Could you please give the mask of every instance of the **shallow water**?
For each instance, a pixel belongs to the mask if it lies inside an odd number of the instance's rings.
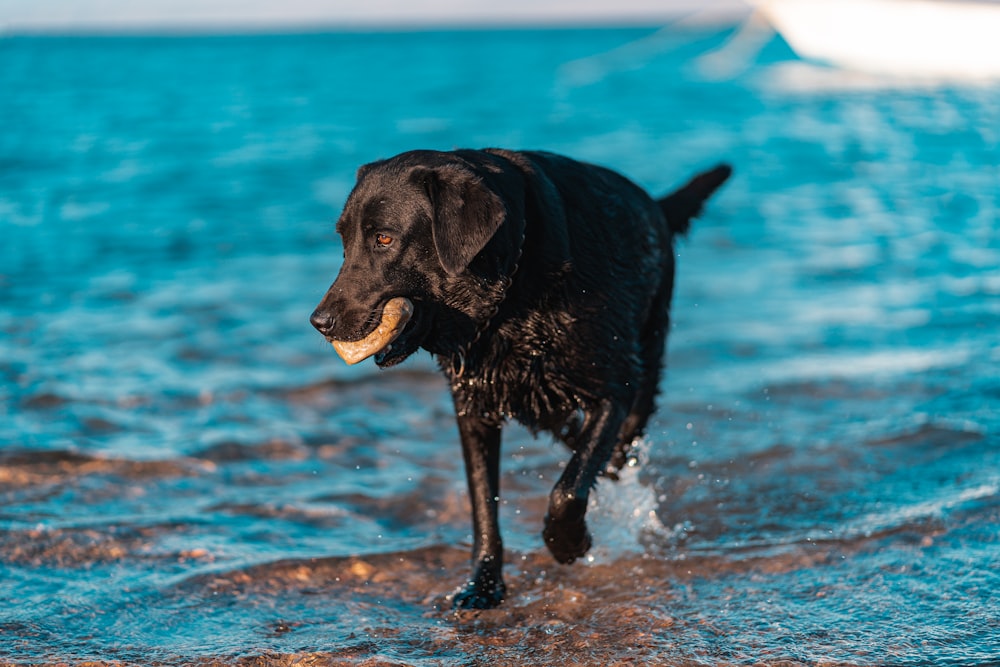
[[[37,663],[90,660],[177,664],[785,664],[985,665],[1000,663],[1000,267],[1000,87],[928,85],[863,78],[799,64],[778,39],[748,61],[712,58],[730,30],[672,29],[504,31],[201,38],[6,38],[0,46],[0,443],[0,660]],[[308,324],[308,315],[337,271],[340,255],[332,224],[360,163],[408,149],[460,146],[541,147],[615,167],[657,194],[723,158],[737,173],[683,242],[664,396],[636,465],[616,484],[601,480],[591,511],[596,546],[586,562],[560,567],[547,555],[539,535],[547,493],[566,457],[556,445],[514,427],[505,434],[502,519],[508,560],[508,599],[498,611],[452,613],[447,596],[466,576],[470,526],[450,399],[426,355],[390,371],[344,366]]]

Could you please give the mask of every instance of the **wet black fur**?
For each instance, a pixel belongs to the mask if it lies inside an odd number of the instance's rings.
[[[346,252],[342,270],[311,317],[314,326],[330,340],[358,340],[377,326],[383,305],[392,297],[405,296],[414,302],[414,315],[399,339],[374,358],[382,368],[397,364],[421,347],[433,353],[451,385],[472,503],[475,541],[472,578],[454,598],[456,608],[493,608],[503,600],[502,547],[497,518],[501,429],[505,421],[513,418],[535,431],[550,431],[574,452],[551,494],[543,531],[544,541],[557,561],[568,564],[586,553],[592,543],[584,518],[589,493],[600,473],[622,467],[632,440],[641,435],[653,408],[663,361],[674,275],[673,237],[685,232],[705,200],[731,173],[725,165],[699,175],[668,197],[655,201],[631,181],[609,170],[548,153],[491,150],[414,151],[362,167],[337,225]],[[388,247],[375,242],[378,233],[393,238]]]

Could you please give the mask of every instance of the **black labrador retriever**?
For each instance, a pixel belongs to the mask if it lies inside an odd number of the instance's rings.
[[[725,164],[699,175],[668,196],[655,201],[637,185],[610,170],[549,153],[488,150],[414,151],[361,167],[336,228],[345,246],[342,270],[310,318],[313,325],[332,343],[367,347],[349,362],[372,355],[380,368],[396,365],[422,347],[434,355],[451,386],[471,499],[474,536],[472,577],[452,601],[457,608],[491,608],[503,601],[502,545],[497,518],[501,429],[506,420],[515,419],[534,431],[549,431],[574,452],[551,493],[542,537],[557,562],[569,563],[587,553],[592,541],[584,519],[590,492],[600,474],[617,471],[625,462],[631,442],[641,435],[654,408],[668,330],[675,264],[673,238],[685,232],[705,201],[732,173]],[[405,312],[385,313],[403,301]]]

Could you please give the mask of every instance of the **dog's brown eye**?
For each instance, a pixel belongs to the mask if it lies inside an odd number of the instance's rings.
[[[377,234],[375,238],[376,246],[381,247],[387,247],[391,245],[394,241],[393,237],[389,236],[385,234]]]

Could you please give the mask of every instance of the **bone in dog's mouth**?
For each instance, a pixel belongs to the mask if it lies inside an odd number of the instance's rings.
[[[401,333],[413,314],[413,303],[405,297],[396,297],[389,300],[383,308],[380,322],[373,331],[362,339],[357,341],[331,341],[336,353],[348,364],[356,364],[386,349]]]

